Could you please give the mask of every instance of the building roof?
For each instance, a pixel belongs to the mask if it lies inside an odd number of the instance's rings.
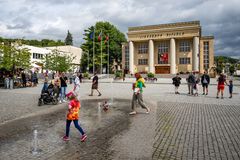
[[[29,52],[33,53],[46,54],[50,53],[51,51],[45,48],[38,47],[27,45],[20,45],[22,46],[17,46],[22,49],[25,48],[29,49]]]
[[[133,31],[148,30],[158,29],[173,28],[189,27],[200,27],[200,21],[190,21],[186,22],[181,22],[173,23],[163,24],[151,25],[143,26],[129,27],[128,30],[129,32]]]

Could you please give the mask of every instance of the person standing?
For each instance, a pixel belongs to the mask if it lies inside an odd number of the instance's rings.
[[[23,87],[26,87],[26,76],[24,72],[23,71],[21,75],[22,81],[22,83]]]
[[[150,111],[150,109],[144,104],[142,95],[143,91],[143,87],[145,87],[145,80],[141,77],[142,76],[138,73],[135,74],[136,81],[133,85],[133,91],[134,91],[132,99],[132,112],[128,113],[131,115],[133,115],[137,114],[136,109],[136,103],[138,100],[138,104],[144,109],[146,109],[146,113],[149,113]]]
[[[195,77],[191,71],[189,74],[189,75],[186,80],[188,84],[188,94],[194,95],[193,94],[193,88],[195,84]]]
[[[82,83],[82,80],[83,76],[81,72],[79,76],[80,83]]]
[[[98,93],[98,96],[101,96],[102,95],[98,89],[98,78],[97,73],[94,73],[94,76],[92,82],[91,94],[88,96],[93,96],[93,92],[94,88]]]
[[[230,96],[229,98],[232,98],[233,88],[233,80],[229,80],[229,85],[228,83],[229,88],[229,92]]]
[[[175,94],[180,94],[178,91],[178,89],[181,83],[181,77],[179,77],[179,73],[177,73],[175,77],[172,78],[174,86],[175,86]]]
[[[42,90],[42,94],[43,93],[47,90],[48,86],[48,75],[46,73],[44,76],[44,82]]]
[[[210,78],[208,74],[207,75],[207,71],[204,71],[204,73],[201,77],[201,82],[203,89],[203,95],[208,95],[208,86],[210,82]]]
[[[65,73],[63,72],[60,77],[61,89],[61,94],[60,103],[65,102],[67,101],[65,99],[66,95],[67,83],[68,79],[65,75]]]
[[[227,84],[225,76],[221,73],[218,79],[217,78],[218,83],[217,88],[217,97],[216,97],[218,100],[219,96],[220,91],[221,93],[221,99],[223,99],[223,95],[224,89],[225,86],[223,85]]]

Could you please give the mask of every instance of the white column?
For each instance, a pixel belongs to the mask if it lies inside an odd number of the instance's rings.
[[[175,39],[171,38],[170,41],[170,73],[172,74],[176,74],[176,52]]]
[[[192,60],[192,70],[195,71],[199,71],[199,37],[194,37],[193,40],[193,45]]]
[[[131,40],[129,43],[129,68],[130,74],[134,74],[134,48],[133,43]]]
[[[154,68],[154,44],[153,40],[149,40],[149,72],[154,73],[155,73]]]

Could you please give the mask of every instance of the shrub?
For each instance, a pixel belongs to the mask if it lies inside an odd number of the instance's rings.
[[[118,70],[120,71],[116,71],[115,76],[116,78],[120,78],[122,75],[122,71]]]
[[[86,71],[83,75],[84,78],[89,78],[89,73],[87,72]]]
[[[147,75],[148,78],[154,78],[155,75],[152,73],[150,71]]]

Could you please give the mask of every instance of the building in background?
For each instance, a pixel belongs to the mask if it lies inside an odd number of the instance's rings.
[[[129,73],[142,72],[150,72],[158,74],[175,74],[181,72],[185,73],[191,71],[203,73],[205,69],[213,73],[214,63],[214,36],[202,36],[201,27],[199,21],[193,21],[189,22],[185,22],[165,24],[145,26],[133,27],[128,27],[128,43],[122,43],[122,66],[125,71]]]

